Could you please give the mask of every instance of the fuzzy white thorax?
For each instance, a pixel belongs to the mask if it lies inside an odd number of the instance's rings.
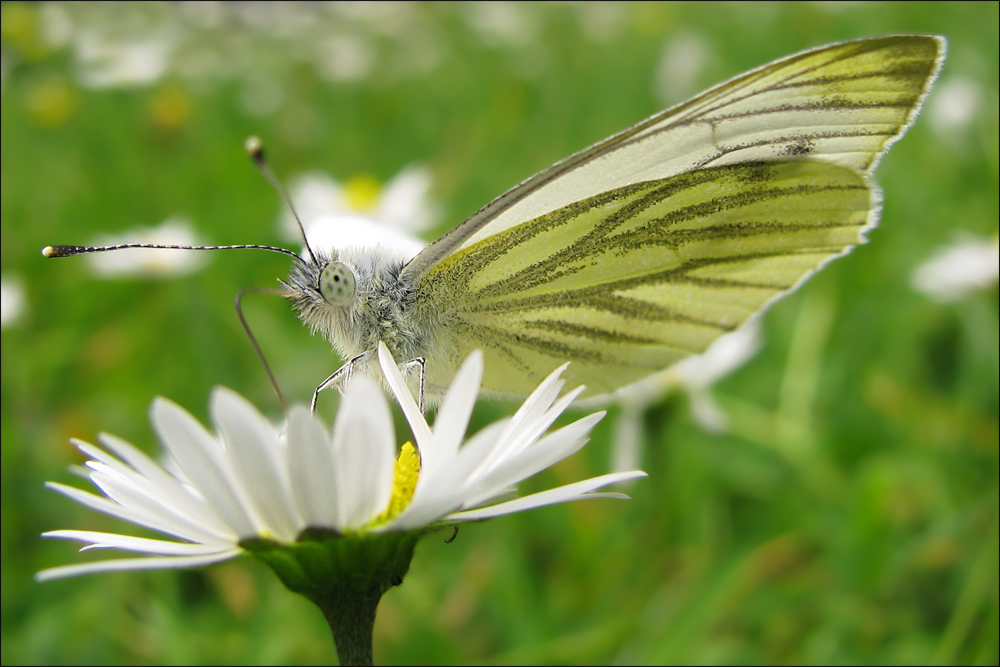
[[[294,264],[286,285],[292,293],[291,297],[299,317],[314,333],[319,332],[331,343],[345,363],[365,353],[370,353],[354,368],[377,379],[381,377],[375,354],[379,341],[385,342],[396,358],[406,361],[419,357],[428,349],[430,333],[427,327],[414,320],[410,306],[413,298],[412,288],[399,277],[407,258],[405,251],[396,247],[377,245],[366,247],[349,247],[316,252],[316,262],[309,261],[307,254],[304,262]],[[355,294],[345,304],[334,304],[325,299],[320,289],[320,281],[324,268],[337,261],[352,272],[355,284]]]

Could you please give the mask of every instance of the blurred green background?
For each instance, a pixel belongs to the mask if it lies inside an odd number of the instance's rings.
[[[277,243],[278,199],[242,153],[243,138],[260,134],[281,177],[319,169],[340,180],[365,177],[384,183],[411,162],[430,165],[443,231],[529,174],[712,84],[780,56],[838,40],[903,32],[936,33],[949,38],[949,59],[924,114],[877,170],[886,197],[883,219],[870,241],[768,312],[762,353],[716,388],[731,432],[708,434],[691,419],[684,396],[670,397],[646,413],[643,467],[651,475],[630,488],[631,502],[597,501],[549,508],[463,528],[454,544],[434,535],[420,545],[405,584],[384,596],[375,628],[377,663],[998,663],[998,303],[996,286],[951,304],[938,304],[909,287],[912,270],[962,230],[990,237],[998,221],[998,12],[996,3],[808,3],[288,4],[2,5],[2,273],[24,287],[24,312],[2,335],[2,663],[331,663],[336,655],[320,612],[282,588],[268,568],[248,558],[199,571],[95,575],[40,585],[31,580],[37,569],[85,560],[69,542],[40,540],[41,531],[63,528],[138,532],[42,488],[44,480],[71,481],[67,467],[83,461],[67,440],[107,431],[158,452],[145,414],[154,395],[170,397],[204,421],[211,386],[228,385],[277,418],[277,402],[233,312],[232,297],[241,286],[271,286],[288,271],[287,257],[255,252],[216,253],[201,271],[173,279],[97,280],[83,259],[43,260],[39,249],[186,216],[206,243]],[[280,299],[249,297],[246,312],[287,396],[302,402],[338,361],[320,338],[311,338]],[[607,472],[615,410],[583,452],[523,486],[527,491]],[[511,406],[486,403],[477,408],[477,425],[500,416]]]

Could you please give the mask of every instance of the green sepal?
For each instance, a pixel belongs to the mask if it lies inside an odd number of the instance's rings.
[[[307,528],[300,534],[297,543],[287,544],[260,538],[251,538],[241,541],[239,545],[272,567],[286,587],[315,601],[335,593],[340,589],[346,589],[359,593],[377,589],[380,595],[391,587],[400,583],[408,570],[417,542],[427,531],[371,533],[342,533],[326,528]]]
[[[411,562],[417,541],[430,530],[376,533],[372,532],[343,534],[327,528],[308,528],[301,533],[295,544],[285,544],[261,538],[249,538],[240,542],[240,546],[269,565],[287,588],[308,598],[320,608],[332,630],[341,665],[370,665],[372,660],[371,639],[377,605],[381,597],[389,588],[401,584]]]

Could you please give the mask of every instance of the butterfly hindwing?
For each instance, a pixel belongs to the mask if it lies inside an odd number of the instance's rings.
[[[872,192],[864,176],[854,170],[825,162],[801,161],[741,164],[706,169],[603,193],[498,233],[446,258],[419,285],[415,301],[424,312],[432,312],[441,326],[428,362],[431,383],[436,385],[435,369],[446,368],[473,349],[483,348],[490,371],[484,379],[484,390],[496,394],[527,394],[555,365],[570,360],[569,382],[588,384],[588,394],[604,393],[640,379],[706,347],[720,335],[738,327],[773,298],[791,288],[827,260],[856,244],[873,211]]]

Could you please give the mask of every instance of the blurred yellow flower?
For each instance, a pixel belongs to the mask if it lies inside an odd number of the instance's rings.
[[[150,101],[149,108],[150,117],[156,126],[166,129],[172,129],[180,126],[186,122],[191,115],[192,107],[192,100],[187,91],[179,86],[173,85],[156,92]]]
[[[76,91],[63,81],[51,80],[38,84],[29,90],[25,97],[25,104],[29,119],[34,125],[45,128],[51,128],[59,126],[66,122],[73,114],[77,105],[77,96]]]

